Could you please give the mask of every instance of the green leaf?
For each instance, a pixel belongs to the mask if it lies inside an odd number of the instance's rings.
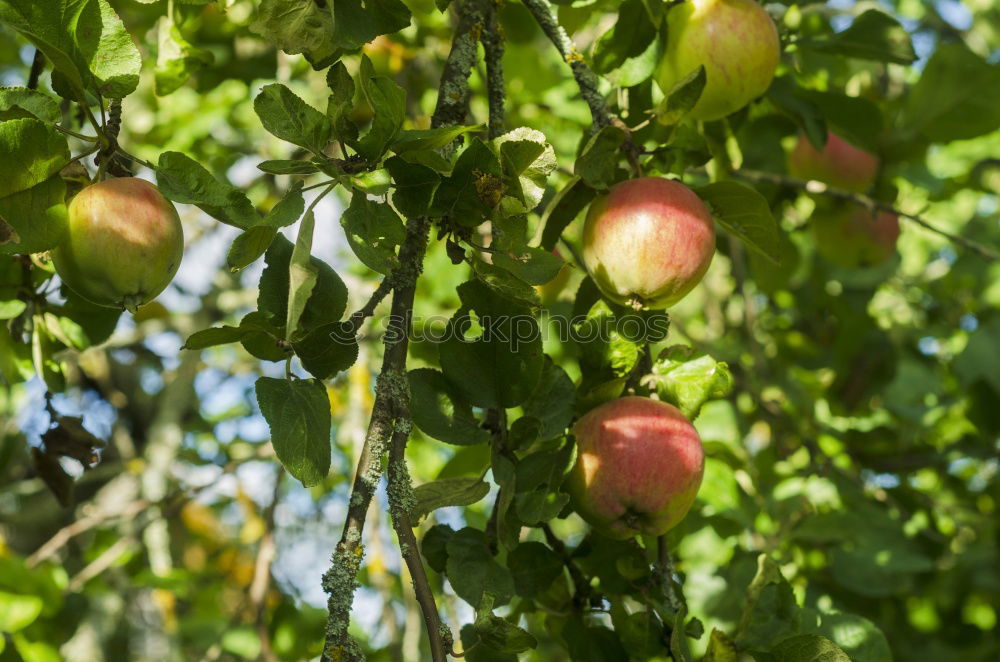
[[[454,536],[455,532],[451,527],[439,523],[426,531],[421,542],[421,551],[431,568],[440,574],[445,572],[448,554],[447,549],[447,543]]]
[[[443,179],[435,195],[431,210],[434,216],[447,216],[457,224],[467,227],[475,227],[491,216],[503,194],[503,182],[501,164],[496,154],[480,139],[472,138],[467,146],[458,157],[451,175]]]
[[[544,228],[541,243],[542,248],[549,250],[554,250],[564,229],[571,224],[596,195],[596,191],[585,183],[579,176],[574,176],[552,199],[546,207],[541,219],[541,223]]]
[[[193,204],[222,222],[243,229],[259,224],[260,218],[243,191],[227,183],[220,182],[202,166],[186,155],[178,152],[164,152],[160,156],[156,172],[159,187],[164,196],[178,203]]]
[[[624,131],[618,127],[606,126],[591,137],[576,161],[574,171],[587,185],[595,189],[601,190],[609,188],[615,181],[615,175],[619,158],[619,151],[626,138]]]
[[[519,233],[515,231],[517,223],[523,226],[524,217],[514,219],[507,219],[506,222],[496,221],[493,248],[497,251],[492,254],[493,264],[510,272],[526,283],[533,285],[541,285],[549,282],[556,276],[565,263],[559,256],[545,249],[526,245]]]
[[[192,46],[182,35],[169,15],[160,18],[157,25],[158,41],[155,75],[155,87],[157,96],[169,95],[187,82],[193,74],[214,62],[214,55],[209,51]]]
[[[441,366],[446,376],[462,393],[471,404],[483,407],[514,407],[528,398],[538,382],[543,364],[542,344],[537,322],[529,308],[517,303],[494,296],[486,286],[476,281],[468,281],[457,288],[463,305],[449,323],[449,336],[441,345]],[[476,337],[466,337],[466,333],[472,333],[473,310],[482,332]]]
[[[537,647],[537,641],[531,634],[507,620],[496,616],[492,614],[493,596],[487,594],[484,598],[482,606],[477,611],[476,619],[472,627],[472,638],[468,643],[470,648],[480,642],[491,649],[503,653],[515,654]]]
[[[647,342],[656,342],[667,329],[666,320],[661,311],[638,313],[617,305],[613,307],[602,299],[592,305],[583,319],[573,323],[571,337],[582,350],[581,361],[587,365],[596,368],[609,367],[616,376],[624,377],[632,370],[642,353]]]
[[[559,577],[563,574],[563,561],[555,552],[542,543],[529,541],[521,543],[508,554],[507,565],[512,575],[516,592],[519,596],[530,599],[543,592]]]
[[[783,577],[777,564],[762,553],[758,558],[757,572],[749,586],[738,631],[742,633],[736,643],[743,650],[768,650],[771,645],[797,632],[800,618],[800,613],[791,586]]]
[[[36,620],[40,614],[44,604],[41,598],[35,595],[21,595],[0,590],[0,632],[13,633],[20,631]]]
[[[695,420],[703,404],[710,399],[725,397],[732,390],[733,378],[726,363],[718,362],[710,356],[689,346],[675,345],[663,350],[654,363],[649,380],[663,400],[675,404],[688,419]]]
[[[726,180],[695,188],[695,192],[708,204],[714,217],[724,228],[762,256],[777,264],[780,259],[780,242],[777,225],[772,215],[766,199],[754,189],[738,182]]]
[[[596,73],[603,74],[618,68],[628,59],[641,55],[654,40],[657,33],[657,26],[651,18],[643,0],[626,0],[619,6],[617,19],[612,28],[603,34],[595,43],[593,55],[593,68]]]
[[[820,612],[806,608],[802,610],[801,626],[801,633],[821,634],[831,640],[842,649],[856,662],[891,662],[892,655],[887,639],[880,629],[871,621],[859,615],[837,612]]]
[[[657,109],[656,118],[659,123],[665,126],[671,126],[679,123],[696,104],[700,98],[707,81],[705,67],[702,65],[677,82]]]
[[[358,143],[358,152],[371,163],[379,160],[400,132],[405,115],[406,92],[387,76],[376,76],[372,63],[366,55],[362,55],[361,66],[358,79],[362,93],[374,112],[374,117],[368,132]]]
[[[9,320],[17,317],[26,309],[27,305],[25,301],[18,299],[0,301],[0,320]]]
[[[373,40],[376,36],[393,33],[408,27],[411,15],[408,7],[398,0],[328,0],[334,21],[333,40],[338,47],[347,50],[354,50]]]
[[[303,194],[303,184],[300,180],[291,186],[282,199],[277,202],[263,218],[262,224],[275,228],[288,226],[296,222],[302,216],[305,206]]]
[[[417,217],[426,213],[441,181],[440,175],[432,169],[424,165],[408,162],[397,156],[393,156],[385,161],[385,165],[393,181],[392,203],[405,217]]]
[[[434,481],[417,486],[413,493],[415,505],[411,514],[416,522],[439,508],[453,506],[467,506],[479,501],[488,494],[490,486],[479,477],[456,477]]]
[[[26,118],[0,122],[0,199],[31,188],[48,180],[59,172],[69,162],[70,154],[65,137],[53,128],[36,119]]]
[[[330,65],[342,55],[343,51],[337,44],[334,34],[334,20],[328,7],[322,6],[318,3],[299,0],[261,0],[253,21],[250,25],[250,30],[263,36],[283,51],[291,55],[302,54],[317,71]]]
[[[533,287],[509,270],[487,263],[474,253],[471,257],[474,277],[499,296],[521,305],[533,307],[540,305],[539,292]]]
[[[352,332],[354,327],[342,322],[333,322],[318,327],[299,340],[292,342],[292,348],[301,361],[304,369],[318,379],[327,379],[348,368],[356,362],[359,352],[358,342]]]
[[[295,245],[291,254],[289,266],[289,279],[288,302],[285,329],[286,338],[295,339],[303,335],[299,333],[299,320],[318,280],[318,268],[311,260],[311,252],[315,221],[315,214],[311,211],[306,213],[299,227]]]
[[[531,525],[538,525],[553,519],[565,508],[569,501],[569,495],[544,489],[539,489],[516,493],[514,501],[517,515],[524,524]]]
[[[271,430],[271,440],[276,455],[286,469],[307,487],[317,484],[323,480],[329,472],[331,460],[331,447],[330,436],[331,422],[330,405],[324,384],[318,380],[290,380],[261,377],[255,383],[258,405]]]
[[[352,250],[364,264],[375,271],[387,275],[400,264],[395,250],[402,242],[405,236],[405,229],[400,218],[390,206],[383,202],[369,199],[367,193],[355,192],[349,206],[341,216],[341,222]]]
[[[13,253],[33,253],[48,250],[55,247],[62,239],[67,229],[68,219],[67,207],[65,203],[66,189],[64,180],[57,175],[30,188],[0,199],[0,223],[5,223],[13,234],[7,242],[0,235],[0,254]]]
[[[182,346],[181,349],[194,350],[199,350],[214,346],[235,342],[239,340],[249,332],[244,328],[228,326],[223,326],[206,329],[196,332],[190,336]]]
[[[319,167],[314,163],[310,161],[292,160],[270,160],[259,163],[257,167],[264,172],[277,175],[307,175],[316,173],[320,171]]]
[[[350,117],[354,107],[354,99],[357,87],[346,67],[342,62],[337,62],[327,72],[327,84],[331,91],[328,101],[327,110],[327,115],[333,128],[333,138],[354,146],[358,137],[358,129]]]
[[[408,372],[411,395],[411,411],[414,422],[421,431],[435,439],[460,446],[484,443],[490,439],[490,433],[481,426],[480,422],[472,412],[472,408],[457,389],[448,381],[442,373],[432,369],[423,368]]]
[[[305,148],[316,154],[321,154],[331,139],[331,125],[327,116],[307,104],[283,84],[271,84],[265,86],[254,100],[254,109],[265,129],[278,138]]]
[[[562,435],[572,420],[574,412],[575,386],[567,373],[550,358],[546,357],[538,384],[532,394],[522,405],[525,416],[533,417],[542,423],[537,437],[543,441]]]
[[[801,39],[797,42],[800,47],[834,55],[902,64],[912,64],[917,58],[908,34],[896,19],[878,10],[869,9],[856,18],[847,29],[822,40]]]
[[[936,142],[945,142],[968,139],[987,134],[1000,127],[1000,64],[986,62],[959,41],[940,45],[927,63],[920,78],[911,90],[903,109],[903,126]]]
[[[291,350],[283,344],[284,329],[277,326],[269,320],[266,315],[258,311],[253,311],[244,316],[240,323],[240,329],[246,328],[247,332],[240,340],[241,344],[247,352],[258,359],[272,361],[284,361],[292,354]]]
[[[391,181],[391,176],[386,168],[380,168],[375,170],[367,171],[349,177],[349,185],[357,191],[365,193],[371,196],[382,197],[388,192]]]
[[[530,128],[521,127],[513,130],[494,140],[494,144],[499,152],[505,183],[505,195],[515,198],[520,204],[509,208],[505,206],[506,214],[525,213],[534,209],[542,201],[548,177],[557,165],[554,150],[541,132]]]
[[[0,119],[4,120],[24,118],[33,118],[52,123],[61,121],[62,115],[58,100],[47,93],[22,87],[0,87]]]
[[[266,267],[261,277],[258,298],[258,309],[272,324],[283,325],[287,323],[290,286],[289,274],[292,251],[292,244],[282,236],[278,235],[265,255]],[[329,323],[339,321],[346,308],[347,290],[339,276],[325,263],[315,257],[310,257],[310,263],[317,273],[317,281],[299,319],[298,327],[304,332]]]
[[[495,595],[500,603],[506,602],[514,593],[513,580],[509,571],[494,559],[486,543],[485,534],[481,531],[467,526],[457,532],[446,542],[447,556],[446,570],[448,578],[456,594],[474,607],[479,607],[485,592]]]
[[[227,254],[227,265],[231,271],[237,271],[254,262],[262,256],[270,246],[278,231],[273,227],[261,225],[252,227],[246,230],[238,236],[234,240]]]
[[[135,90],[139,81],[141,61],[139,52],[118,16],[106,0],[0,0],[0,21],[19,32],[41,50],[56,69],[73,88],[78,98],[82,99],[84,89],[107,98],[123,98]]]
[[[774,662],[851,662],[851,658],[840,648],[830,640],[820,635],[809,634],[791,637],[782,641],[771,650]]]
[[[480,132],[485,130],[485,126],[481,124],[472,126],[452,126],[429,129],[418,129],[401,131],[389,148],[396,154],[403,154],[415,151],[426,150],[438,150],[449,145],[461,136],[471,132]]]

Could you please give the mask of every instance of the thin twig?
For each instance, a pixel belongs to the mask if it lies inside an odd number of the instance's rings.
[[[415,595],[428,633],[432,660],[436,662],[446,662],[452,639],[450,632],[446,634],[442,631],[442,623],[420,554],[410,515],[414,502],[411,484],[405,458],[405,451],[410,430],[409,415],[409,402],[402,405],[406,419],[398,421],[391,440],[388,470],[388,493],[392,524],[399,540],[400,551],[411,577]]]
[[[941,229],[924,220],[920,215],[905,212],[891,204],[882,202],[865,195],[830,187],[821,182],[813,180],[805,180],[767,172],[742,169],[730,171],[734,177],[753,182],[767,182],[800,189],[816,194],[853,202],[869,210],[887,212],[906,219],[932,232],[968,249],[989,260],[1000,260],[1000,252],[959,235]]]
[[[377,307],[393,288],[391,277],[387,277],[382,280],[365,305],[349,317],[348,322],[351,334],[356,333],[366,319],[372,316]]]
[[[120,510],[113,512],[105,512],[88,516],[75,521],[59,530],[24,561],[27,568],[32,568],[51,557],[73,538],[112,519],[130,519],[141,512],[151,504],[143,498],[130,503]]]
[[[42,51],[36,48],[32,62],[26,86],[29,89],[37,89],[40,77],[44,69],[45,65],[46,59]]]
[[[613,123],[613,115],[609,112],[604,96],[599,92],[599,79],[585,62],[572,40],[559,23],[548,0],[523,0],[523,4],[530,11],[545,34],[555,46],[564,60],[570,66],[583,98],[590,109],[594,127],[598,129]]]
[[[74,593],[78,591],[89,581],[104,572],[132,546],[138,542],[134,537],[126,536],[119,539],[69,580],[66,589],[67,593]]]
[[[654,567],[654,577],[662,587],[664,595],[671,610],[676,614],[686,602],[683,596],[681,588],[674,579],[675,570],[673,562],[669,552],[667,536],[663,534],[657,538],[657,561]],[[679,625],[675,623],[675,627]]]
[[[548,523],[543,523],[541,528],[549,545],[563,561],[569,573],[575,588],[573,599],[574,606],[579,610],[583,610],[586,606],[599,606],[603,599],[593,588],[577,565],[565,544],[556,536]]]

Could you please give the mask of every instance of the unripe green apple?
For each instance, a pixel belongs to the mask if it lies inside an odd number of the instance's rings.
[[[668,33],[666,50],[656,73],[656,80],[666,95],[675,85],[701,66],[705,66],[706,82],[700,98],[689,114],[698,120],[715,120],[730,114],[764,93],[771,84],[780,56],[780,47],[777,29],[767,12],[755,0],[688,0],[668,10]]]
[[[895,253],[900,228],[897,215],[886,212],[874,213],[858,205],[849,204],[839,206],[832,210],[814,213],[810,220],[819,253],[828,261],[841,267],[852,268],[877,265],[886,261]]]
[[[702,480],[704,467],[704,451],[697,431],[684,415],[670,404],[644,397],[630,396],[610,401],[586,413],[573,427],[578,450],[577,461],[567,479],[566,487],[576,511],[602,534],[617,539],[625,539],[639,534],[662,535],[682,520],[694,501]]]
[[[583,227],[582,256],[588,272],[606,297],[610,300],[637,308],[659,309],[672,305],[685,296],[702,278],[710,265],[715,249],[715,231],[711,215],[707,207],[693,191],[679,182],[657,177],[644,177],[617,184],[591,204]]]
[[[832,132],[828,132],[827,141],[822,151],[817,151],[810,141],[803,135],[799,135],[797,142],[789,156],[789,172],[792,176],[802,179],[821,181],[835,188],[857,192],[864,192],[870,189],[875,180],[879,165],[878,157],[847,142]]]
[[[82,297],[95,304],[133,311],[139,306],[150,301],[166,288],[178,269],[183,253],[183,232],[179,217],[174,207],[153,184],[138,178],[127,177],[106,180],[85,188],[71,202],[68,209],[68,232],[52,254],[55,269],[67,286]]]

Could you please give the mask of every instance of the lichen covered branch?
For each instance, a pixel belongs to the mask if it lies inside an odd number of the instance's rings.
[[[372,415],[358,463],[342,537],[335,550],[330,570],[324,575],[323,586],[328,595],[328,617],[323,660],[361,660],[363,656],[359,645],[348,632],[357,574],[363,556],[362,535],[366,514],[382,473],[382,460],[399,425],[409,425],[399,404],[408,404],[408,387],[406,375],[406,359],[416,281],[426,248],[429,222],[422,217],[408,220],[405,239],[400,249],[400,265],[392,274],[394,289],[391,311],[384,343],[385,348],[381,370],[378,378]]]
[[[450,52],[443,69],[437,102],[431,123],[432,128],[464,124],[468,110],[469,92],[469,77],[478,55],[478,42],[486,20],[486,13],[482,4],[490,0],[457,0],[456,5],[458,20]]]
[[[498,20],[496,12],[497,8],[492,2],[488,2],[485,25],[481,37],[484,48],[486,65],[489,112],[488,134],[491,139],[502,135],[505,131],[505,100],[504,75],[502,62],[504,51],[504,39],[501,26]]]

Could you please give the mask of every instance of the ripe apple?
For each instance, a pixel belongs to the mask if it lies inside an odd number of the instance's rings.
[[[701,96],[689,115],[698,120],[715,120],[730,114],[764,93],[771,84],[780,56],[780,46],[776,27],[767,12],[755,0],[688,0],[671,8],[667,14],[668,34],[666,50],[656,72],[656,80],[666,95],[675,85],[703,65],[706,73],[706,83]]]
[[[819,253],[828,261],[841,267],[852,268],[877,265],[886,261],[895,253],[897,240],[901,231],[897,215],[886,212],[874,213],[859,205],[845,204],[833,209],[814,213],[810,220]]]
[[[637,308],[664,308],[678,302],[699,282],[709,267],[715,251],[715,231],[711,215],[707,207],[693,191],[679,182],[657,177],[644,177],[617,184],[591,204],[584,225],[582,247],[583,260],[588,271],[605,296],[610,300]]]
[[[802,179],[821,181],[835,188],[856,192],[865,192],[871,187],[875,180],[879,165],[878,157],[847,142],[832,132],[828,132],[827,141],[822,151],[817,151],[810,141],[803,135],[799,135],[797,142],[789,156],[789,172],[792,176]]]
[[[52,253],[54,267],[67,286],[82,297],[96,304],[135,312],[137,307],[155,298],[170,282],[178,269],[183,253],[183,232],[179,217],[171,202],[166,199],[153,184],[138,178],[127,177],[106,180],[87,187],[71,200],[68,210],[68,230],[65,237]]]
[[[578,513],[601,533],[616,539],[626,539],[637,534],[662,535],[681,521],[694,501],[702,480],[704,467],[704,451],[697,431],[684,415],[672,405],[645,397],[628,396],[605,403],[585,414],[573,427],[578,450],[577,461],[567,479],[566,488]]]

